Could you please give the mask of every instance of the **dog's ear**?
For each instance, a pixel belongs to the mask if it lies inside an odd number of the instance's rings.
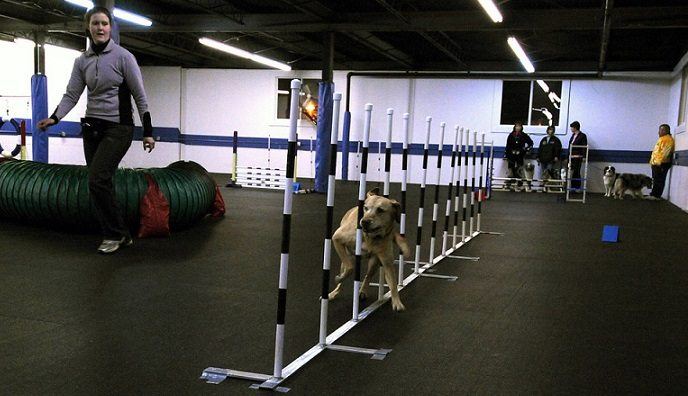
[[[400,219],[401,213],[401,206],[399,202],[395,200],[391,200],[392,208],[394,216],[395,221],[400,224],[401,217]]]
[[[380,194],[380,192],[379,187],[375,187],[367,192],[366,197],[375,196],[379,196]]]

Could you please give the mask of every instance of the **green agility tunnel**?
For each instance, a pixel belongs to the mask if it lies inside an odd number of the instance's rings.
[[[98,228],[98,223],[92,213],[88,187],[88,170],[85,166],[50,164],[28,161],[7,160],[0,162],[0,218],[9,218],[37,223],[49,223],[60,226],[84,228]],[[188,227],[208,214],[215,212],[216,195],[220,193],[215,182],[204,168],[195,162],[178,161],[164,168],[136,169],[118,169],[114,179],[117,198],[129,227],[138,227],[141,217],[140,204],[149,189],[147,174],[156,183],[169,204],[169,226],[173,229]]]

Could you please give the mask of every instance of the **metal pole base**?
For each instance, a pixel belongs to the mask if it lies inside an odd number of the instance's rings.
[[[351,346],[335,345],[328,345],[326,349],[343,352],[363,354],[370,355],[372,360],[384,360],[388,354],[393,350],[389,349],[375,349],[356,347]]]
[[[450,258],[463,260],[478,261],[480,260],[480,257],[470,256],[465,256],[451,255],[447,255],[449,256],[444,256]]]
[[[433,274],[421,273],[420,276],[423,277],[441,279],[452,282],[456,281],[458,278],[458,276],[442,275],[437,274]]]
[[[234,370],[212,367],[208,367],[203,372],[200,379],[212,384],[219,384],[228,378],[233,378],[258,381],[266,381],[270,379],[271,375],[257,373]]]

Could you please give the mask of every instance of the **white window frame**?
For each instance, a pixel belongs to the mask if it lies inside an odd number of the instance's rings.
[[[279,76],[275,77],[274,82],[274,86],[273,93],[274,91],[273,108],[272,114],[273,116],[273,120],[270,126],[287,127],[289,126],[289,118],[282,119],[277,117],[278,101],[278,94],[279,80],[282,79],[298,79],[302,81],[306,79],[319,80],[319,76],[304,75],[302,76]],[[297,124],[299,128],[309,127],[315,129],[317,128],[311,121],[303,117],[303,113],[299,112],[299,118]]]
[[[501,124],[502,99],[503,87],[503,80],[496,80],[494,86],[493,105],[491,121],[492,131],[498,133],[510,133],[513,129],[513,124]],[[571,85],[571,80],[562,80],[562,85],[561,100],[559,120],[559,125],[555,125],[556,129],[555,134],[561,136],[566,135],[568,128],[568,115]],[[547,126],[529,126],[532,110],[533,90],[537,81],[528,79],[531,83],[528,116],[528,120],[524,120],[524,131],[529,134],[542,135],[546,135]]]
[[[685,65],[681,72],[681,78],[679,94],[679,104],[677,120],[677,129],[676,134],[682,133],[686,131],[688,123],[688,65]]]

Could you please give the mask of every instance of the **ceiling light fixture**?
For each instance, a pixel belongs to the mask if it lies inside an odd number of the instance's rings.
[[[218,50],[224,52],[260,63],[274,68],[286,71],[290,71],[291,67],[288,65],[260,55],[255,54],[233,46],[228,45],[218,41],[204,37],[199,39],[199,43]]]
[[[122,9],[114,8],[113,13],[114,17],[139,25],[148,27],[152,25],[152,21],[144,17]],[[93,2],[86,0],[65,0],[66,2],[89,9],[93,8]]]
[[[503,19],[502,15],[499,10],[495,4],[492,0],[478,0],[479,3],[492,20],[493,22],[498,23],[502,23]]]
[[[527,56],[525,52],[514,36],[508,38],[507,42],[510,47],[528,73],[532,73],[536,70],[533,65]]]
[[[537,83],[542,89],[545,93],[549,93],[550,90],[548,85],[542,80],[536,80]]]

